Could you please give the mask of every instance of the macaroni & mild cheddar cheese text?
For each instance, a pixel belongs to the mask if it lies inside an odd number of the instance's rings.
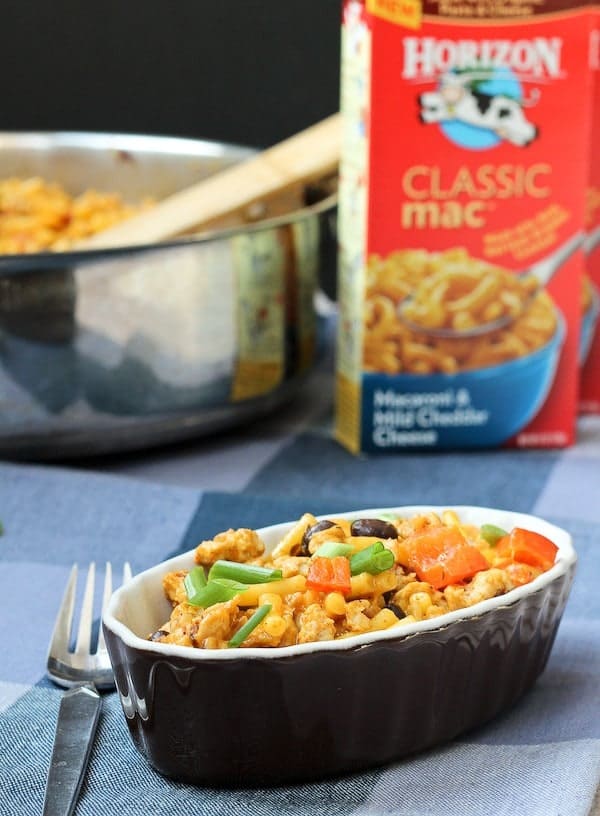
[[[342,106],[344,129],[340,182],[339,322],[337,352],[336,437],[352,451],[495,446],[565,446],[573,441],[577,402],[579,340],[583,302],[590,295],[583,278],[585,197],[590,149],[592,13],[589,5],[558,0],[495,2],[419,0],[409,16],[404,5],[367,0],[345,0],[342,31]]]

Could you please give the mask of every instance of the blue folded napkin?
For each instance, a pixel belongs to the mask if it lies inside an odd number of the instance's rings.
[[[546,670],[533,689],[511,709],[486,726],[447,745],[376,770],[306,785],[234,792],[172,783],[155,772],[132,745],[116,693],[105,695],[99,730],[76,812],[78,816],[166,814],[288,816],[328,814],[428,816],[588,816],[600,777],[600,502],[590,499],[600,495],[600,447],[593,440],[588,447],[562,452],[508,451],[489,453],[413,455],[355,459],[322,434],[304,433],[273,449],[270,458],[251,468],[242,448],[238,459],[248,475],[238,493],[213,492],[55,467],[0,464],[0,518],[6,530],[0,540],[0,595],[2,606],[0,644],[0,815],[27,816],[41,810],[61,692],[43,677],[47,645],[71,563],[110,559],[115,566],[128,558],[137,572],[230,526],[254,527],[295,518],[305,511],[321,513],[407,503],[482,504],[539,513],[573,533],[580,561],[574,587]],[[577,472],[586,474],[584,486],[573,477]]]

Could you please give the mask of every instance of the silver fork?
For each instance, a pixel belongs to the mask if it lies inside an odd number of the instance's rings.
[[[69,816],[73,812],[82,783],[98,721],[101,705],[100,691],[114,688],[114,677],[105,643],[101,624],[96,649],[92,651],[92,636],[94,613],[95,563],[90,563],[87,575],[74,651],[70,650],[71,634],[73,630],[78,568],[76,564],[72,568],[55,624],[49,647],[47,662],[47,674],[55,684],[68,689],[61,700],[51,761],[46,787],[43,816]],[[102,603],[102,615],[112,593],[112,564],[106,563]],[[131,568],[126,562],[123,569],[123,584],[131,578]]]

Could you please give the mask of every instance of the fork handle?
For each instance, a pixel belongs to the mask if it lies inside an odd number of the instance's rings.
[[[86,683],[77,685],[65,692],[60,705],[52,756],[47,782],[43,812],[43,816],[70,816],[73,812],[82,783],[99,717],[101,706],[101,697],[94,686]]]

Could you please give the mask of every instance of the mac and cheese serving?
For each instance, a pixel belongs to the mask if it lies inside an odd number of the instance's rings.
[[[409,517],[398,517],[319,520],[309,513],[304,514],[268,555],[258,532],[249,529],[227,530],[202,543],[195,550],[196,567],[166,574],[163,580],[164,591],[173,608],[169,620],[148,638],[154,641],[206,649],[237,647],[283,647],[310,642],[334,640],[436,618],[450,611],[465,608],[529,582],[553,565],[558,548],[544,536],[518,527],[508,532],[488,523],[480,527],[463,523],[453,510],[438,514],[431,512]]]
[[[59,184],[47,182],[37,176],[28,179],[12,178],[0,181],[0,254],[16,254],[67,250],[76,242],[101,231],[152,205],[152,201],[147,199],[135,205],[126,203],[119,194],[89,190],[77,196],[71,196]]]
[[[385,257],[371,256],[368,268],[364,323],[364,367],[366,371],[391,374],[406,373],[416,374],[449,373],[495,365],[526,355],[547,343],[556,330],[556,316],[552,301],[544,291],[536,292],[538,284],[533,278],[516,276],[505,270],[491,266],[469,256],[464,249],[456,248],[440,253],[430,253],[423,250],[400,250]],[[428,329],[444,328],[467,329],[497,320],[509,315],[513,320],[508,326],[473,337],[440,338],[428,333]],[[412,300],[405,308],[406,317],[423,328],[422,332],[405,324],[398,314],[399,305],[410,295]]]

